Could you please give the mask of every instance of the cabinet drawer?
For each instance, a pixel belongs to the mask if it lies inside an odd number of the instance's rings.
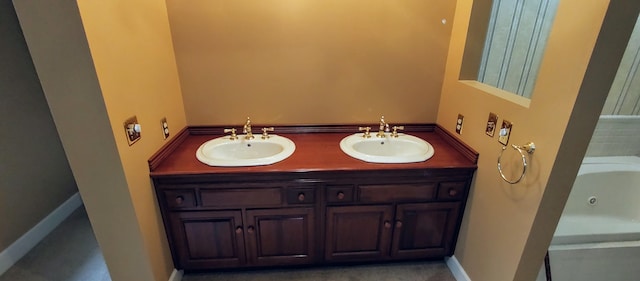
[[[315,202],[315,198],[314,189],[312,188],[290,188],[288,189],[287,190],[286,197],[288,205],[289,204],[308,204],[313,203]]]
[[[465,192],[466,182],[444,182],[439,184],[438,193],[438,199],[442,200],[455,199],[459,199],[463,198]]]
[[[282,192],[281,188],[244,189],[228,189],[210,190],[204,189],[200,191],[201,198],[203,207],[228,207],[251,206],[278,206],[282,204]]]
[[[354,199],[354,185],[334,185],[326,187],[326,193],[325,195],[327,202],[333,203],[348,202],[352,202]]]
[[[414,184],[402,184],[380,185],[361,185],[359,188],[360,202],[382,202],[405,201],[422,201],[435,199],[436,193],[436,183],[416,183]]]
[[[167,207],[171,209],[182,208],[191,208],[196,207],[195,191],[190,189],[184,190],[167,190],[163,191],[164,196]]]

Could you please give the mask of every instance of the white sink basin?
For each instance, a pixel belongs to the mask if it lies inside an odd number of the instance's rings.
[[[415,136],[404,134],[398,134],[398,137],[392,137],[388,134],[383,138],[372,136],[369,138],[364,138],[362,133],[346,136],[340,143],[340,147],[344,153],[354,158],[364,161],[374,163],[405,163],[422,162],[432,157],[434,153],[433,147],[427,142]]]
[[[231,140],[229,136],[221,137],[207,141],[200,146],[196,153],[197,159],[203,163],[212,166],[225,166],[229,167],[234,166],[255,166],[272,164],[283,160],[292,155],[295,150],[295,144],[290,139],[276,135],[270,135],[268,139],[262,139],[259,135],[251,140],[246,140],[244,135],[238,135],[238,139]]]

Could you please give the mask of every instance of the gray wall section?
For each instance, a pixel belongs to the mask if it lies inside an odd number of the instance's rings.
[[[13,6],[11,1],[0,1],[0,65],[0,252],[4,250],[66,200],[77,192],[77,187],[35,70]]]
[[[638,18],[626,50],[605,104],[601,115],[640,115],[640,18]]]

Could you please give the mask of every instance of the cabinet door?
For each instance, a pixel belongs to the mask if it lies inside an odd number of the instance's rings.
[[[374,206],[349,206],[327,207],[326,224],[326,229],[325,258],[330,261],[365,260],[383,259],[388,256],[391,236],[393,208],[389,205],[376,205]]]
[[[275,265],[304,264],[309,264],[315,261],[315,252],[316,245],[315,236],[314,213],[313,208],[292,208],[288,209],[270,209],[248,210],[246,212],[247,223],[246,230],[247,252],[249,264],[258,266]]]
[[[450,255],[457,223],[460,202],[445,202],[441,203],[399,204],[396,211],[396,220],[394,224],[394,232],[391,257],[400,259]]]
[[[174,244],[173,248],[178,256],[173,258],[179,263],[176,265],[178,269],[201,269],[239,266],[245,263],[244,232],[243,234],[241,211],[217,211],[215,212],[179,212],[171,213],[171,230],[173,234]]]

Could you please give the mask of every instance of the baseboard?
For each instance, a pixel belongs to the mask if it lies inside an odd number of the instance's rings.
[[[450,270],[454,277],[457,281],[471,281],[470,277],[467,274],[462,266],[456,258],[455,256],[453,256],[445,258],[445,261]]]
[[[8,247],[0,253],[0,276],[11,267],[63,221],[75,210],[82,205],[82,201],[78,192],[68,199],[47,216]]]
[[[174,269],[168,281],[181,281],[183,276],[183,271],[181,270]]]

